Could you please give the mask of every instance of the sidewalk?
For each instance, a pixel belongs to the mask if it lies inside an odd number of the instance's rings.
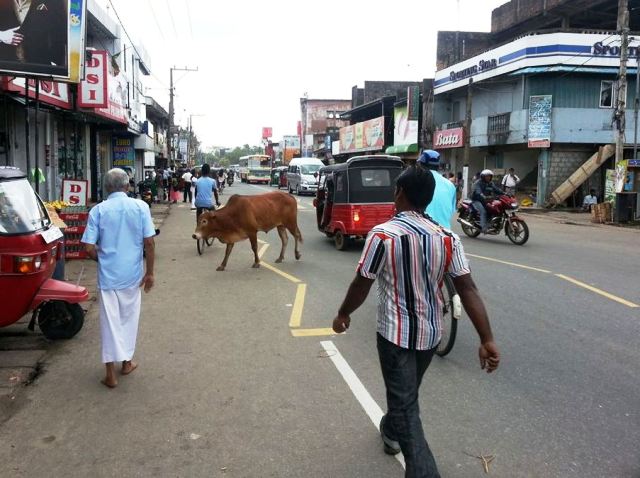
[[[38,376],[47,360],[49,352],[66,345],[64,341],[54,342],[45,338],[36,325],[34,332],[29,331],[27,327],[31,319],[31,312],[11,326],[0,329],[0,424],[9,418],[20,406],[19,396],[22,389]],[[83,286],[89,291],[89,300],[82,305],[87,315],[96,301],[97,279],[97,264],[90,260],[72,260],[65,263],[65,281]],[[155,227],[160,230],[170,211],[170,203],[152,205],[151,212]]]
[[[554,222],[563,224],[603,228],[612,228],[634,230],[640,230],[640,225],[636,223],[629,224],[595,223],[591,222],[591,214],[575,210],[564,210],[541,208],[532,207],[530,208],[521,208],[520,212],[524,214],[533,215]]]

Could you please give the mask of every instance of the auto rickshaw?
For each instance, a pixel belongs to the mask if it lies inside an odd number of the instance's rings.
[[[84,312],[79,303],[88,300],[88,291],[83,287],[52,279],[57,261],[64,260],[62,243],[63,233],[58,227],[54,226],[44,205],[29,183],[25,173],[14,167],[0,167],[0,328],[18,322],[26,313],[33,312],[29,327],[32,331],[36,320],[44,335],[51,339],[64,339],[73,337],[82,327],[84,322]]]
[[[270,186],[274,186],[278,188],[278,189],[287,187],[287,174],[288,166],[281,166],[271,169],[271,177]]]
[[[314,202],[318,229],[334,240],[337,250],[345,250],[353,240],[364,238],[373,227],[389,220],[395,213],[394,195],[396,179],[403,170],[403,162],[399,157],[385,155],[355,156],[345,163],[323,167],[319,172],[319,186]]]

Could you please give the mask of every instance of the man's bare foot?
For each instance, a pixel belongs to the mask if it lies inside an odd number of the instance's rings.
[[[121,374],[123,375],[127,375],[133,372],[138,366],[135,362],[131,361],[123,361],[122,364]]]
[[[116,387],[118,383],[115,379],[111,379],[106,377],[105,378],[101,380],[101,383],[107,387],[112,389]]]

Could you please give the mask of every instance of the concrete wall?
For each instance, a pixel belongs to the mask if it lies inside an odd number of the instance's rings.
[[[553,148],[551,152],[549,165],[547,195],[549,195],[578,169],[595,151],[590,149],[566,150]]]
[[[492,46],[491,39],[491,34],[486,32],[467,32],[445,31],[439,31],[437,39],[437,69],[438,71],[449,67],[459,62],[472,57],[488,49]]]
[[[394,81],[364,81],[364,104],[371,102],[386,96],[396,96],[397,100],[407,97],[407,88],[410,86],[419,86],[422,90],[422,82]]]

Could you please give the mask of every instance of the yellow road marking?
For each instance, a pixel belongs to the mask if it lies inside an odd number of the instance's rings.
[[[602,290],[592,286],[584,283],[565,275],[561,274],[555,274],[555,276],[572,283],[578,286],[600,295],[614,301],[627,306],[631,308],[636,308],[640,307],[640,306],[636,304]]]
[[[314,329],[292,329],[291,332],[292,336],[297,337],[309,337],[328,336],[337,335],[332,328],[316,328]]]
[[[520,264],[501,260],[483,256],[466,253],[467,256],[488,261],[495,262],[511,266],[525,269],[543,273],[550,274],[551,271],[543,269],[533,267]]]
[[[266,268],[292,282],[298,284],[302,282],[302,281],[291,275],[265,262],[261,262],[261,265]]]
[[[268,243],[263,243],[262,247],[259,249],[258,253],[258,257],[261,258],[263,258],[262,257],[266,251],[268,249],[269,245]]]
[[[291,314],[290,318],[289,327],[293,328],[297,328],[301,326],[302,315],[304,307],[305,298],[306,292],[306,284],[300,283],[297,287],[296,295]]]

